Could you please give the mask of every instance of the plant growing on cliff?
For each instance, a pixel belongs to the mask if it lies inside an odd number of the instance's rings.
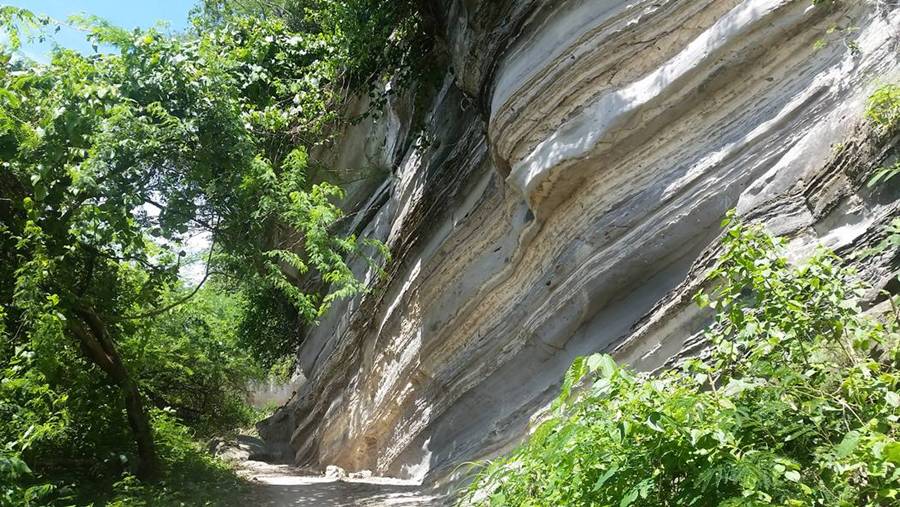
[[[900,85],[894,84],[887,84],[879,87],[869,96],[865,112],[865,116],[872,121],[885,133],[892,133],[900,124]]]
[[[707,331],[711,353],[658,376],[635,373],[602,354],[577,359],[570,368],[550,419],[540,425],[525,444],[508,456],[485,465],[463,498],[462,504],[498,505],[888,505],[900,499],[900,394],[900,355],[896,322],[886,325],[861,314],[855,303],[857,284],[832,253],[822,250],[801,266],[791,265],[781,253],[781,244],[755,226],[746,226],[729,218],[721,255],[709,278],[714,290],[697,293],[696,303],[716,311],[715,321]]]
[[[893,84],[880,86],[868,99],[865,116],[874,123],[876,129],[883,135],[892,135],[900,124],[900,86]],[[868,181],[867,186],[871,188],[880,183],[885,183],[900,174],[900,161],[891,165],[877,169]]]

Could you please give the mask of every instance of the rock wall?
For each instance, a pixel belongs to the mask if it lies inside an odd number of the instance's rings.
[[[265,439],[289,460],[308,466],[335,466],[439,483],[450,479],[459,463],[501,453],[526,435],[533,417],[555,396],[563,372],[575,356],[605,350],[640,369],[653,370],[699,346],[698,332],[709,319],[689,302],[713,256],[721,218],[730,208],[790,239],[790,251],[799,258],[821,243],[845,253],[878,240],[884,224],[897,214],[899,193],[887,188],[868,190],[863,183],[874,168],[894,160],[896,139],[880,140],[862,120],[865,99],[879,83],[900,81],[898,61],[900,10],[886,2],[849,0],[815,7],[807,0],[656,0],[652,1],[536,0],[446,0],[436,3],[452,68],[434,97],[422,135],[410,127],[414,101],[396,97],[378,121],[348,129],[330,161],[340,167],[383,167],[389,176],[350,188],[355,229],[387,242],[394,257],[383,280],[360,265],[359,273],[371,280],[372,292],[335,306],[318,327],[304,331],[298,358],[306,383],[283,409],[260,427]],[[877,288],[887,284],[890,258],[861,265],[861,274]]]

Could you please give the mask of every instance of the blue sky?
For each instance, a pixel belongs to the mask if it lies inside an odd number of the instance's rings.
[[[27,8],[36,14],[47,15],[58,20],[65,20],[72,14],[95,15],[105,19],[115,25],[130,29],[137,27],[146,28],[153,26],[159,21],[167,22],[170,30],[179,32],[188,26],[187,17],[189,11],[199,0],[0,0],[0,5],[10,5]],[[64,28],[54,36],[54,42],[25,44],[21,51],[25,57],[45,62],[54,43],[86,53],[94,51],[82,32],[68,28]]]

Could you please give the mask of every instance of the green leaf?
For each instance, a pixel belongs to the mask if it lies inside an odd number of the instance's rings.
[[[900,395],[893,391],[887,391],[885,395],[886,400],[887,404],[895,408],[900,407]]]
[[[896,465],[900,465],[900,442],[895,441],[890,443],[885,446],[883,451],[885,460]]]
[[[566,372],[564,376],[561,392],[558,400],[563,403],[567,401],[575,384],[582,379],[587,372],[586,359],[584,356],[580,356],[575,358],[575,359]]]
[[[614,360],[609,354],[593,354],[586,359],[587,371],[594,373],[599,372],[599,377],[606,379],[612,378],[619,369]]]
[[[666,430],[658,423],[662,420],[663,416],[660,412],[652,412],[648,417],[646,421],[647,426],[653,430],[662,433]]]
[[[855,451],[860,439],[860,435],[859,432],[854,430],[847,433],[839,444],[835,448],[836,456],[839,460],[851,455]]]
[[[616,474],[619,469],[618,465],[614,465],[604,472],[597,480],[594,485],[592,489],[594,491],[600,490],[606,482]]]
[[[619,507],[627,507],[634,503],[640,493],[640,489],[636,486],[627,492],[622,498],[619,503]]]
[[[709,306],[710,300],[709,296],[705,292],[701,291],[694,296],[694,300],[697,305],[701,308],[705,308]]]

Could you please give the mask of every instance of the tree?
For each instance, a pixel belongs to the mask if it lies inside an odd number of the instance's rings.
[[[314,321],[334,299],[362,289],[344,260],[360,244],[355,237],[335,235],[333,226],[342,214],[332,201],[342,195],[339,187],[307,178],[307,150],[325,138],[325,128],[335,120],[335,45],[327,36],[290,33],[280,21],[241,19],[193,37],[168,38],[153,30],[126,32],[94,19],[78,22],[97,43],[117,47],[118,54],[86,56],[62,49],[55,51],[49,65],[14,63],[7,54],[0,62],[0,192],[0,257],[8,261],[3,274],[12,290],[1,290],[9,340],[29,347],[48,361],[60,350],[78,347],[89,371],[102,374],[120,390],[139,458],[137,473],[144,480],[159,477],[160,465],[143,394],[118,349],[121,341],[145,321],[188,301],[194,290],[175,300],[166,297],[176,288],[188,235],[206,232],[213,242],[205,279],[214,273],[234,278],[238,283],[278,289],[307,321]],[[313,272],[329,284],[326,293],[305,293],[297,287],[298,276]],[[19,23],[35,23],[29,12],[4,10],[7,30],[15,34]]]

